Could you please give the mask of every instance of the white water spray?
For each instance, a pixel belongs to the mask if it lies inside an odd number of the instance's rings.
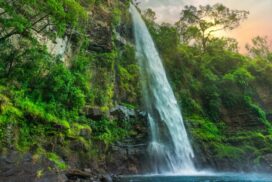
[[[136,44],[136,57],[139,63],[140,67],[143,92],[143,98],[148,116],[151,133],[151,141],[149,145],[149,152],[155,173],[164,173],[168,172],[175,173],[180,173],[195,172],[195,168],[192,161],[194,154],[187,135],[182,116],[172,89],[167,79],[163,65],[159,55],[155,47],[154,43],[145,23],[135,6],[131,4],[130,11],[132,16],[134,29],[134,33]]]

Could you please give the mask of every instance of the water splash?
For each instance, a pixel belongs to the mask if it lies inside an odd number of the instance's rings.
[[[131,16],[132,15],[136,48],[136,57],[140,65],[141,79],[143,91],[143,100],[145,108],[148,113],[148,117],[151,133],[151,140],[148,148],[151,160],[153,164],[155,173],[161,173],[170,172],[177,173],[183,171],[196,171],[192,160],[194,154],[187,135],[182,116],[172,89],[167,79],[163,65],[159,55],[155,47],[154,43],[145,23],[135,6],[131,4],[130,9]]]

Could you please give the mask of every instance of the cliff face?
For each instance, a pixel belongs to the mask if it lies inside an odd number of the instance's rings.
[[[19,174],[23,174],[23,178],[32,181],[61,181],[85,179],[90,181],[104,177],[99,174],[137,174],[148,170],[146,150],[146,145],[148,136],[146,114],[139,110],[139,95],[138,68],[135,58],[134,48],[132,44],[133,37],[128,9],[129,1],[81,1],[80,5],[76,2],[72,7],[80,10],[85,9],[87,17],[79,21],[80,26],[67,22],[65,32],[58,36],[57,28],[53,25],[39,33],[26,29],[24,33],[12,36],[1,43],[0,55],[5,55],[1,61],[8,64],[1,64],[1,70],[9,74],[1,74],[0,105],[0,150],[1,154],[0,163],[0,180],[11,181],[16,181]],[[21,14],[20,5],[21,1],[13,7],[16,13]],[[35,4],[29,4],[24,5],[34,11]],[[41,21],[40,26],[52,19]],[[66,17],[78,17],[76,13]],[[14,58],[10,56],[10,52],[14,52]],[[25,171],[30,165],[31,169]],[[68,9],[66,3],[64,9]]]

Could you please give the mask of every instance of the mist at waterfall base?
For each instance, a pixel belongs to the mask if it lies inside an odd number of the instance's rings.
[[[131,4],[130,11],[132,17],[136,48],[136,57],[140,66],[140,70],[144,107],[148,114],[150,133],[150,143],[148,149],[150,162],[153,168],[152,174],[135,176],[121,176],[116,181],[124,182],[129,181],[146,182],[165,181],[169,182],[186,181],[205,181],[209,182],[218,181],[258,181],[262,182],[267,181],[272,181],[272,176],[267,175],[255,174],[231,173],[217,173],[205,171],[198,171],[196,170],[193,162],[194,154],[184,125],[182,116],[172,89],[167,79],[163,65],[147,27],[136,7]]]

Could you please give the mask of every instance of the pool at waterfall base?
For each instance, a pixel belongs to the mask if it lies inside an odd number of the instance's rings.
[[[121,176],[116,179],[117,182],[272,182],[272,174],[260,174],[254,173],[250,174],[242,173],[213,173],[215,174],[210,173],[212,174],[188,175],[145,175],[125,176]]]

